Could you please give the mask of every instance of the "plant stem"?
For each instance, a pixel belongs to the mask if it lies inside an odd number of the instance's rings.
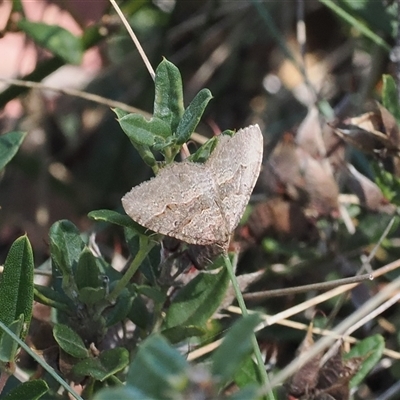
[[[119,16],[124,25],[133,41],[143,61],[147,68],[150,75],[154,82],[155,77],[155,73],[145,52],[142,47],[140,43],[124,15],[119,7],[115,1],[116,0],[109,0],[112,5]]]
[[[224,256],[224,262],[227,269],[234,289],[235,295],[237,300],[243,316],[247,316],[248,312],[237,279],[230,260],[226,253]],[[252,338],[252,342],[254,354],[256,358],[257,365],[260,377],[262,381],[261,384],[269,387],[269,378],[265,368],[261,353],[255,334],[253,334]],[[272,391],[266,394],[268,400],[276,400],[273,394]]]
[[[128,269],[121,279],[120,279],[111,293],[107,297],[107,301],[111,302],[115,301],[122,291],[128,284],[130,280],[133,276],[144,260],[154,245],[156,243],[149,241],[147,237],[141,236],[140,239],[140,243],[139,250],[130,265]]]

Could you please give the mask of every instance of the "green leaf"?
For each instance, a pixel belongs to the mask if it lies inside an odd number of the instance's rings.
[[[165,292],[156,287],[153,287],[145,285],[139,285],[141,286],[136,286],[136,289],[139,294],[142,294],[153,300],[156,303],[161,304],[165,302],[166,298],[166,296]]]
[[[0,361],[5,362],[13,362],[16,356],[18,348],[18,344],[11,336],[7,334],[3,334],[0,339]],[[15,336],[20,337],[21,332],[23,327],[24,320],[24,316],[21,314],[20,318],[12,322],[8,327],[15,335]]]
[[[47,392],[49,388],[46,382],[40,379],[35,379],[37,380],[33,380],[21,383],[20,385],[6,394],[2,399],[5,400],[22,400],[20,399],[29,400],[36,400],[40,398]]]
[[[123,348],[114,348],[102,352],[98,358],[87,358],[77,363],[73,368],[73,373],[83,376],[89,376],[101,382],[125,368],[129,362],[129,352]]]
[[[29,36],[38,44],[51,52],[68,63],[79,65],[81,63],[83,55],[83,48],[81,39],[75,36],[70,32],[63,28],[57,25],[49,25],[38,22],[33,22],[25,20],[18,21],[18,27],[24,31]]]
[[[137,353],[129,368],[127,379],[127,383],[137,388],[147,396],[159,399],[174,398],[173,395],[174,390],[182,390],[186,385],[188,381],[187,377],[188,363],[180,353],[169,345],[167,341],[159,333],[149,337],[141,344]]]
[[[8,162],[14,157],[27,134],[26,132],[13,131],[15,132],[10,132],[0,135],[0,171],[5,167]]]
[[[97,288],[89,287],[84,287],[80,289],[79,290],[79,294],[78,298],[81,302],[90,306],[92,306],[99,303],[103,300],[105,299],[107,293],[105,288],[101,287]]]
[[[212,355],[212,374],[218,376],[223,383],[233,378],[235,373],[238,369],[245,358],[245,357],[249,355],[252,349],[252,342],[251,338],[254,333],[254,329],[260,321],[260,317],[256,314],[252,314],[242,318],[234,324],[225,337],[221,345]]]
[[[130,311],[132,306],[133,300],[133,295],[125,288],[121,293],[117,299],[116,303],[112,308],[107,315],[106,320],[106,324],[108,327],[113,325],[121,321],[126,318]]]
[[[85,288],[98,288],[100,285],[100,270],[96,262],[96,258],[88,247],[85,247],[82,252],[79,258],[75,272],[75,279],[78,289]]]
[[[74,305],[68,297],[64,293],[58,292],[46,286],[39,285],[35,284],[34,287],[34,300],[46,305],[56,308],[65,312],[70,311],[70,308],[73,309]]]
[[[78,293],[74,277],[73,272],[78,262],[81,252],[85,245],[76,226],[71,222],[67,220],[62,220],[53,224],[49,231],[50,245],[50,251],[52,260],[56,268],[62,272],[62,287],[64,291],[71,299],[76,300]]]
[[[203,163],[208,159],[218,142],[218,138],[217,137],[213,137],[200,147],[197,151],[187,158],[187,162],[188,161]]]
[[[259,386],[257,385],[251,385],[247,386],[241,390],[232,394],[232,395],[228,397],[231,400],[244,400],[242,399],[251,400],[258,400],[261,398],[259,394],[260,390]]]
[[[371,163],[375,176],[375,182],[379,187],[384,195],[389,201],[397,206],[400,206],[400,179],[396,176],[388,171],[384,170],[379,163]]]
[[[171,134],[170,127],[162,120],[154,117],[149,120],[138,114],[129,114],[117,120],[118,121],[122,129],[134,145],[143,145],[147,146],[164,145],[168,143],[167,139]]]
[[[134,142],[130,141],[138,152],[140,156],[147,165],[154,169],[157,169],[157,161],[154,156],[149,147],[150,146],[144,145],[139,145]],[[118,119],[120,119],[130,114],[126,112],[117,108],[112,110],[117,114]]]
[[[184,112],[184,113],[177,127],[176,132],[176,136],[177,138],[176,143],[180,145],[188,141],[191,135],[196,128],[201,118],[208,103],[212,98],[211,92],[207,89],[202,89],[195,97]]]
[[[146,329],[148,325],[151,320],[151,317],[144,300],[141,296],[137,295],[133,300],[131,307],[127,316],[135,325],[142,329]]]
[[[130,114],[128,111],[123,110],[119,108],[112,108],[111,110],[116,114],[118,119],[120,119]]]
[[[207,274],[203,273],[198,275],[183,288],[179,292],[173,301],[167,312],[165,323],[165,328],[171,328],[179,325],[188,326],[192,325],[202,327],[213,314],[219,306],[224,296],[228,286],[229,280],[229,276],[226,269],[222,268],[218,274]]]
[[[162,331],[162,335],[168,339],[172,343],[178,343],[182,341],[187,338],[204,335],[206,333],[205,329],[200,328],[196,326],[175,326],[177,327],[170,328]]]
[[[125,400],[158,400],[153,397],[149,397],[142,392],[136,388],[129,385],[127,385],[122,387],[122,386],[114,388],[107,388],[99,392],[94,396],[94,400],[108,400],[112,399]]]
[[[62,349],[68,354],[76,358],[85,358],[89,355],[84,343],[80,336],[70,328],[68,326],[61,324],[55,324],[53,331],[53,335],[60,347]]]
[[[396,84],[392,76],[388,75],[383,75],[382,101],[383,105],[395,118],[398,124],[400,124],[400,109]]]
[[[50,239],[50,249],[52,258],[56,265],[63,273],[70,274],[72,273],[72,269],[76,267],[81,253],[85,245],[76,226],[71,222],[67,220],[62,220],[54,223],[50,229],[49,233]]]
[[[203,163],[208,160],[208,159],[213,151],[218,142],[218,138],[222,135],[227,135],[232,137],[235,133],[235,132],[230,130],[226,130],[219,135],[220,136],[215,136],[202,145],[196,152],[187,158],[187,162],[188,161]]]
[[[234,379],[235,383],[237,384],[239,388],[244,388],[251,384],[257,384],[260,382],[259,378],[259,374],[257,366],[251,356],[248,356],[245,360],[240,366],[238,370],[235,374]]]
[[[88,217],[94,220],[98,221],[102,221],[121,226],[135,231],[139,234],[145,234],[146,229],[134,221],[128,216],[126,214],[122,214],[115,211],[109,210],[97,210],[91,211],[88,215]]]
[[[34,263],[32,249],[26,234],[16,240],[12,245],[6,259],[3,272],[0,283],[0,320],[8,326],[14,321],[20,318],[20,314],[24,315],[24,325],[20,338],[24,338],[28,330],[32,314],[33,298],[33,293],[34,289],[33,278]],[[0,330],[0,338],[4,332]]]
[[[350,380],[350,387],[353,388],[359,385],[362,381],[379,361],[383,354],[385,347],[385,342],[384,338],[380,334],[376,334],[365,339],[361,341],[351,348],[351,350],[343,357],[347,360],[354,357],[365,357],[360,368],[354,377]]]
[[[175,132],[179,122],[184,112],[183,95],[183,91],[181,75],[179,69],[173,64],[165,59],[158,65],[155,74],[155,97],[153,114],[155,119],[156,118],[163,121],[168,125],[170,132]]]

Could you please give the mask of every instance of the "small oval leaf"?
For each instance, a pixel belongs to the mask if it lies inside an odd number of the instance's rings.
[[[187,162],[188,161],[203,163],[209,158],[211,154],[218,142],[218,137],[214,137],[209,140],[197,150],[197,151],[187,158]]]
[[[105,299],[107,293],[105,288],[100,288],[84,287],[79,290],[79,293],[78,300],[87,305],[92,306],[99,303],[103,300]]]
[[[122,214],[112,210],[97,210],[91,211],[88,215],[88,217],[96,221],[102,221],[121,226],[135,231],[139,234],[145,234],[146,229],[132,220],[130,217],[125,214]]]
[[[49,232],[51,256],[56,265],[64,275],[72,275],[72,270],[78,262],[81,252],[85,245],[80,235],[78,228],[71,222],[67,220],[61,220],[54,223],[51,227]]]
[[[153,113],[155,118],[157,118],[165,122],[168,126],[171,132],[175,132],[179,122],[184,112],[183,95],[183,91],[181,75],[179,69],[173,64],[164,58],[158,66],[155,73],[155,96]]]
[[[186,109],[178,125],[176,130],[177,144],[182,144],[188,141],[191,135],[196,128],[201,118],[208,103],[213,97],[211,93],[208,89],[202,89],[195,97]]]
[[[5,400],[22,400],[20,399],[29,400],[36,400],[40,398],[47,392],[49,388],[46,382],[40,379],[35,379],[37,380],[33,380],[21,383],[18,387],[15,388],[5,395],[2,399]]]
[[[75,272],[75,278],[77,285],[78,289],[85,288],[98,288],[100,285],[100,270],[96,262],[96,258],[88,247],[85,247],[82,252],[79,258]]]
[[[133,301],[133,295],[125,288],[121,293],[117,299],[116,303],[109,312],[106,317],[106,326],[110,327],[121,321],[127,317],[131,309]]]
[[[77,363],[73,368],[73,373],[83,376],[89,376],[101,382],[125,368],[129,362],[129,352],[123,348],[116,348],[108,350],[102,352],[98,358],[88,358]]]
[[[53,335],[62,350],[63,349],[66,353],[76,358],[85,358],[89,355],[84,343],[79,335],[66,325],[60,324],[55,324],[53,331]]]
[[[165,323],[165,328],[171,328],[180,325],[188,326],[191,325],[202,327],[213,314],[219,306],[224,296],[228,286],[229,278],[226,268],[224,268],[217,274],[200,274],[193,279],[183,288],[179,292],[173,301],[167,312]]]
[[[154,146],[156,144],[161,145],[171,134],[170,128],[163,120],[156,118],[152,118],[148,120],[141,115],[137,114],[129,114],[117,120],[118,121],[122,129],[133,144],[138,145]]]

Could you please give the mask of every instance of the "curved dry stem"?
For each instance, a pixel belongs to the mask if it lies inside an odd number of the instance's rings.
[[[8,78],[0,78],[0,81],[7,84],[35,89],[52,91],[67,95],[76,97],[80,98],[110,107],[119,108],[125,111],[133,113],[138,113],[145,116],[151,117],[151,114],[139,109],[118,101],[109,99],[98,95],[82,91],[76,89],[62,88],[46,85],[42,83],[38,82],[24,80]]]
[[[333,288],[344,287],[343,293],[344,292],[351,289],[360,283],[369,280],[373,280],[387,273],[397,269],[400,267],[400,260],[395,261],[367,274],[359,275],[352,277],[335,280],[327,282],[323,282],[311,284],[292,287],[290,288],[256,292],[244,294],[245,300],[263,300],[268,298],[288,295],[302,293],[312,290],[324,290]],[[384,233],[372,251],[371,254],[365,262],[370,262],[381,242],[387,235],[393,225],[394,217],[389,223]],[[309,301],[313,301],[319,298],[318,296]]]
[[[263,314],[266,321],[257,326],[256,331],[275,324],[296,324],[298,323],[288,322],[288,318],[326,301],[350,290],[357,286],[360,282],[340,286],[288,309],[274,315]],[[212,351],[220,345],[221,340],[217,340],[193,351],[189,354],[188,359],[193,360],[198,358]],[[394,270],[400,268],[400,260],[396,260],[396,261],[386,265],[373,272],[373,278],[376,278]],[[326,333],[332,335],[336,338],[340,338],[344,335],[337,335],[333,330],[321,330],[318,328],[314,328],[313,332],[320,334],[324,334]],[[240,307],[231,306],[227,308],[227,310],[234,313],[241,313]],[[400,355],[387,349],[386,354],[391,357],[398,359]],[[306,331],[307,327],[308,326],[304,325]],[[305,285],[304,287],[309,287],[309,285]]]

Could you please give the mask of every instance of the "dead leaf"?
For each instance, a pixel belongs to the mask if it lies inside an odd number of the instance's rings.
[[[383,194],[380,188],[373,182],[354,168],[350,163],[343,170],[344,175],[346,178],[346,183],[348,187],[359,199],[361,204],[371,211],[384,212],[384,213],[393,214],[396,210],[395,205],[391,204],[387,198]]]
[[[383,158],[390,156],[400,157],[400,133],[399,128],[395,119],[391,113],[379,103],[374,103],[374,110],[352,118],[349,118],[337,124],[332,126],[336,134],[345,141],[364,152],[376,155]]]
[[[293,376],[288,387],[289,394],[298,398],[310,394],[317,384],[319,377],[319,371],[320,369],[319,364],[323,354],[321,353],[304,364]],[[311,322],[306,335],[298,349],[297,354],[300,359],[306,355],[309,349],[313,346],[314,342],[312,335],[313,324]]]

